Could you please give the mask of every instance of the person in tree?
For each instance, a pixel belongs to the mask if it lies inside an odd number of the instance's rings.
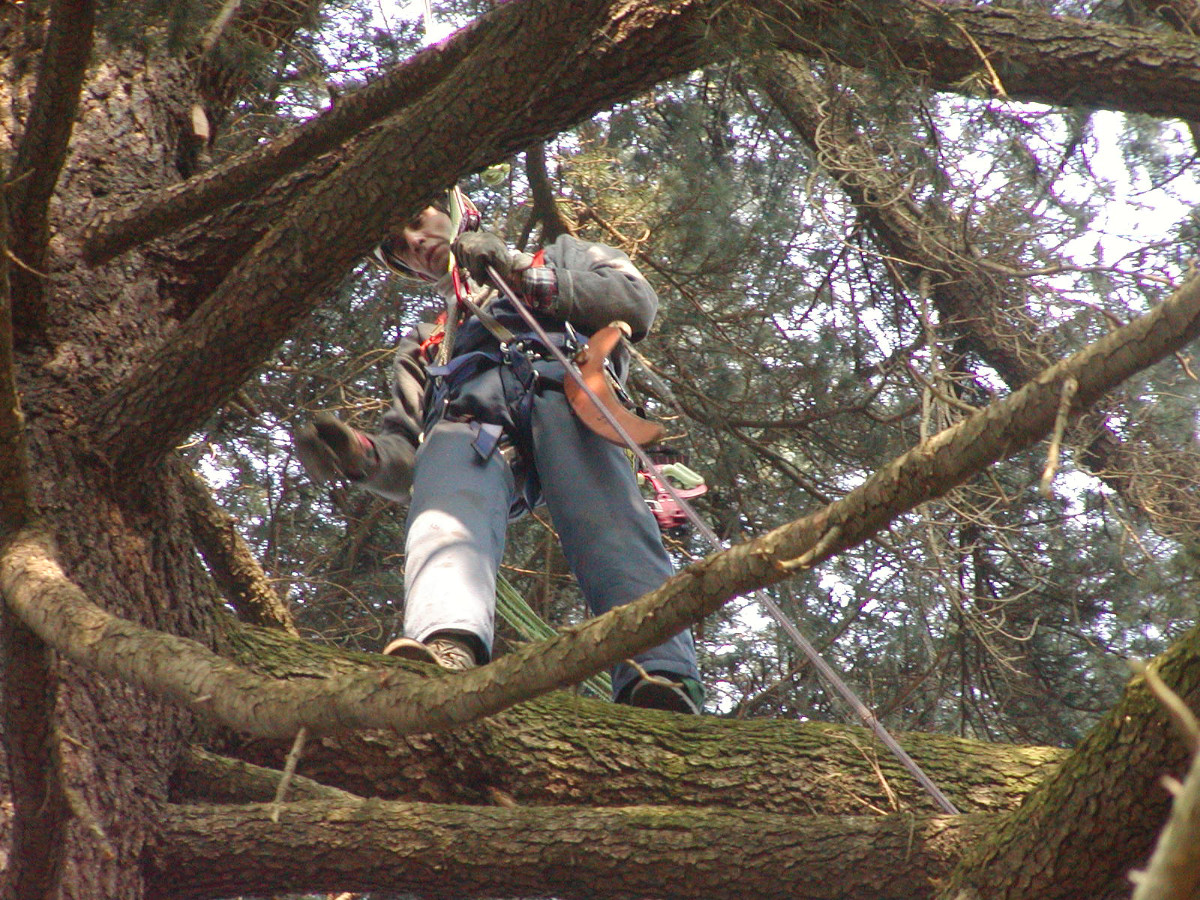
[[[411,494],[407,528],[403,635],[390,643],[384,652],[460,670],[489,661],[493,640],[496,577],[503,553],[507,521],[545,502],[559,536],[564,554],[592,613],[598,615],[657,588],[673,571],[655,519],[643,499],[626,453],[587,428],[574,414],[563,391],[564,372],[506,298],[490,286],[489,265],[535,315],[552,340],[568,351],[596,330],[618,320],[629,324],[635,342],[645,336],[658,310],[656,293],[622,250],[564,235],[534,256],[509,249],[497,235],[479,229],[479,212],[454,188],[375,249],[375,255],[391,272],[432,286],[456,310],[456,282],[487,310],[487,318],[454,315],[437,325],[422,325],[399,344],[393,369],[392,402],[378,434],[366,435],[324,412],[297,433],[296,449],[307,470],[320,482],[338,474],[379,495],[399,500]],[[613,669],[614,700],[637,706],[698,713],[704,700],[691,635],[685,631]],[[629,354],[620,346],[613,354],[615,374],[623,382]]]

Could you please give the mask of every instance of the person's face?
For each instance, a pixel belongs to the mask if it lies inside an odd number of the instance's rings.
[[[430,205],[405,225],[395,251],[400,261],[416,272],[427,276],[434,280],[439,279],[447,273],[450,248],[453,237],[450,215]]]

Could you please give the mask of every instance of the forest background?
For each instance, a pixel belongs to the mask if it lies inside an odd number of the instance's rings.
[[[1196,599],[1200,570],[1200,390],[1186,345],[1196,336],[1198,4],[1178,2],[828,3],[442,3],[434,13],[457,32],[424,51],[424,25],[366,0],[94,4],[12,3],[2,11],[8,184],[3,501],[7,896],[264,896],[283,891],[400,891],[426,896],[1126,896],[1171,808],[1160,775],[1184,776],[1188,753],[1129,662],[1152,659],[1193,710],[1200,690]],[[716,556],[688,529],[666,538],[683,576],[624,617],[537,646],[503,625],[497,666],[451,680],[373,656],[399,627],[405,509],[345,486],[312,485],[292,455],[290,434],[322,409],[370,431],[385,406],[392,346],[438,304],[364,262],[369,247],[453,179],[483,208],[485,226],[526,248],[566,230],[625,249],[654,284],[663,305],[632,386],[710,489],[695,505],[734,551]],[[673,624],[693,623],[712,714],[699,721],[619,709],[570,692],[546,694],[650,643]],[[745,594],[764,588],[966,813],[942,817]],[[582,622],[582,605],[543,513],[512,526],[503,573],[536,612],[559,628]],[[301,728],[293,803],[268,803]]]

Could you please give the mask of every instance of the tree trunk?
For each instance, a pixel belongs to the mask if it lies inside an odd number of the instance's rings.
[[[14,300],[37,327],[26,331],[13,365],[27,427],[30,513],[52,522],[63,567],[118,614],[151,627],[211,641],[213,591],[196,563],[183,508],[163,470],[151,467],[136,473],[113,472],[79,433],[97,399],[147,346],[161,341],[168,326],[161,313],[156,276],[135,263],[101,273],[87,270],[73,252],[79,227],[105,199],[176,180],[174,149],[188,94],[186,70],[170,59],[108,52],[88,73],[80,104],[65,168],[48,172],[55,194],[48,221],[50,240],[35,289],[18,287]],[[23,803],[24,780],[17,787],[14,828],[22,856],[5,875],[9,897],[136,898],[143,896],[141,861],[153,836],[170,777],[193,729],[191,716],[173,704],[61,660],[50,659],[40,670],[24,669],[30,687],[53,698],[39,709],[6,689],[5,742],[15,776],[23,770],[15,754],[37,753],[37,763],[62,790],[60,804]],[[31,148],[34,140],[63,145],[66,137],[40,125],[33,83],[39,72],[31,63],[49,7],[26,3],[22,28],[4,31],[3,132],[12,145]],[[63,861],[60,885],[29,880],[38,840],[51,842]],[[11,218],[19,224],[39,200],[27,193],[12,197]],[[8,625],[5,652],[10,684],[22,683],[11,668],[20,642]],[[33,727],[41,732],[37,751],[15,745]],[[67,76],[39,76],[65,99]],[[59,4],[60,23],[78,26],[77,11]],[[44,59],[62,66],[87,61],[48,56]],[[48,152],[30,157],[36,167]]]

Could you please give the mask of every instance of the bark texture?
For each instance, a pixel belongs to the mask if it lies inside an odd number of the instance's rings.
[[[277,627],[295,634],[296,628],[291,613],[283,600],[272,588],[265,573],[250,549],[238,532],[235,520],[217,505],[203,480],[180,462],[176,469],[197,547],[216,583],[242,619],[248,623]]]
[[[157,633],[96,606],[60,569],[44,535],[27,528],[0,559],[0,581],[11,607],[46,641],[71,658],[173,698],[220,723],[261,736],[286,736],[303,730],[337,734],[351,728],[388,727],[405,733],[458,727],[534,696],[575,683],[660,642],[740,595],[784,578],[798,567],[813,565],[869,538],[896,516],[948,491],[992,463],[1025,448],[1048,433],[1059,414],[1064,383],[1074,385],[1072,410],[1083,409],[1128,377],[1200,335],[1200,280],[1197,276],[1160,307],[1043,372],[1019,390],[908,451],[827,508],[691,566],[640,599],[478,669],[422,680],[392,672],[375,677],[349,675],[303,685],[262,678],[228,663],[195,642]]]
[[[745,2],[718,5],[714,33],[742,39],[757,50],[769,46],[895,75],[901,69],[941,90],[1065,106],[1118,109],[1168,117],[1194,118],[1200,82],[1200,44],[1188,35],[1165,36],[1160,32],[1123,27],[1029,10],[965,3],[930,3],[919,0],[787,0],[765,3]]]
[[[0,30],[4,51],[3,109],[0,130],[13,146],[28,146],[32,166],[8,218],[21,224],[47,222],[46,256],[35,289],[22,294],[28,323],[5,370],[20,392],[28,467],[27,495],[30,521],[40,517],[57,534],[62,563],[113,610],[150,627],[205,637],[212,592],[196,566],[176,496],[153,469],[140,472],[136,490],[110,493],[111,474],[76,430],[106,383],[126,370],[131,358],[163,335],[153,275],[133,269],[101,274],[85,272],[72,252],[72,224],[86,220],[90,207],[125,183],[145,189],[172,177],[170,146],[174,107],[180,67],[166,59],[160,67],[104,47],[103,61],[89,66],[83,38],[90,21],[83,4],[29,3],[16,12],[20,27]],[[143,878],[135,863],[144,853],[177,756],[192,731],[187,714],[134,688],[54,658],[8,625],[5,634],[6,734],[15,789],[12,858],[5,880],[9,896],[142,897]],[[71,49],[51,53],[56,26]],[[12,522],[6,522],[3,544],[8,549]]]
[[[704,717],[694,719],[630,709],[557,691],[467,727],[444,733],[401,736],[382,730],[317,737],[309,740],[297,771],[316,781],[363,796],[444,803],[491,804],[498,792],[522,805],[605,806],[652,804],[751,810],[783,814],[868,815],[904,810],[934,812],[932,801],[866,729],[822,724]],[[899,736],[906,749],[937,783],[947,786],[962,810],[996,812],[1011,809],[1065,755],[1062,749],[989,744],[941,735],[911,733]],[[264,629],[234,627],[228,638],[230,651],[245,665],[280,678],[297,679],[377,665],[379,658],[366,655],[356,661],[316,651],[313,646]],[[223,751],[253,764],[280,769],[291,742],[233,740]],[[210,795],[179,789],[174,796],[179,801],[207,799]]]
[[[1043,784],[1033,791],[1022,807],[1001,822],[996,830],[966,853],[939,896],[943,898],[1096,897],[1129,896],[1128,871],[1143,865],[1168,814],[1171,796],[1160,780],[1165,774],[1181,780],[1187,771],[1190,753],[1167,713],[1140,676],[1132,680],[1121,701]],[[1195,628],[1154,664],[1159,677],[1192,709],[1200,708],[1200,628]]]
[[[809,900],[906,900],[929,895],[930,884],[984,827],[982,822],[903,816],[832,820],[704,810],[637,807],[610,809],[497,809],[360,801],[352,803],[317,802],[285,804],[276,825],[269,807],[173,807],[163,824],[166,849],[153,866],[151,897],[198,898],[234,895],[249,886],[268,891],[390,890],[434,898],[559,897],[577,900],[594,897],[599,884],[613,898],[666,897],[682,900],[736,900],[747,896]]]
[[[502,159],[538,138],[572,124],[604,105],[712,58],[713,47],[697,38],[707,12],[692,1],[665,7],[644,2],[610,10],[602,4],[571,7],[533,0],[501,8],[483,20],[470,63],[421,95],[375,133],[362,140],[336,176],[320,180],[307,200],[281,215],[277,224],[227,275],[209,301],[124,384],[110,394],[99,410],[95,434],[107,457],[127,468],[161,455],[200,423],[197,411],[228,397],[299,319],[309,312],[358,257],[437,189],[469,171]],[[847,10],[831,18],[827,6],[797,2],[786,7],[793,15],[751,34],[752,45],[810,46],[812,40],[843,49],[849,33],[852,45],[878,48],[882,34],[892,43],[916,29],[903,60],[922,60],[932,75],[957,83],[965,74],[948,63],[954,35],[972,34],[961,41],[977,66],[981,51],[997,65],[1010,58],[1012,71],[1024,74],[1033,59],[1065,66],[1059,78],[1098,92],[1118,83],[1105,47],[1136,73],[1139,96],[1164,84],[1189,101],[1200,95],[1182,73],[1200,71],[1200,43],[1179,37],[1179,46],[1131,29],[1110,32],[1092,24],[958,6],[934,14],[918,3],[872,5],[865,24]],[[481,136],[477,124],[498,108],[520,110]],[[707,24],[723,34],[741,35],[747,27],[721,19]],[[572,49],[547,67],[540,49],[548,44]],[[741,10],[756,27],[769,21],[751,6],[720,7]],[[220,358],[198,361],[196,346],[220,348]],[[1155,79],[1149,79],[1145,57],[1153,45]],[[129,422],[137,422],[138,441],[129,441]],[[1169,64],[1160,58],[1171,49],[1179,51]],[[1043,32],[1056,44],[1029,39]],[[1081,63],[1100,56],[1101,64],[1089,67]],[[1090,96],[1079,101],[1100,104],[1102,97]]]

